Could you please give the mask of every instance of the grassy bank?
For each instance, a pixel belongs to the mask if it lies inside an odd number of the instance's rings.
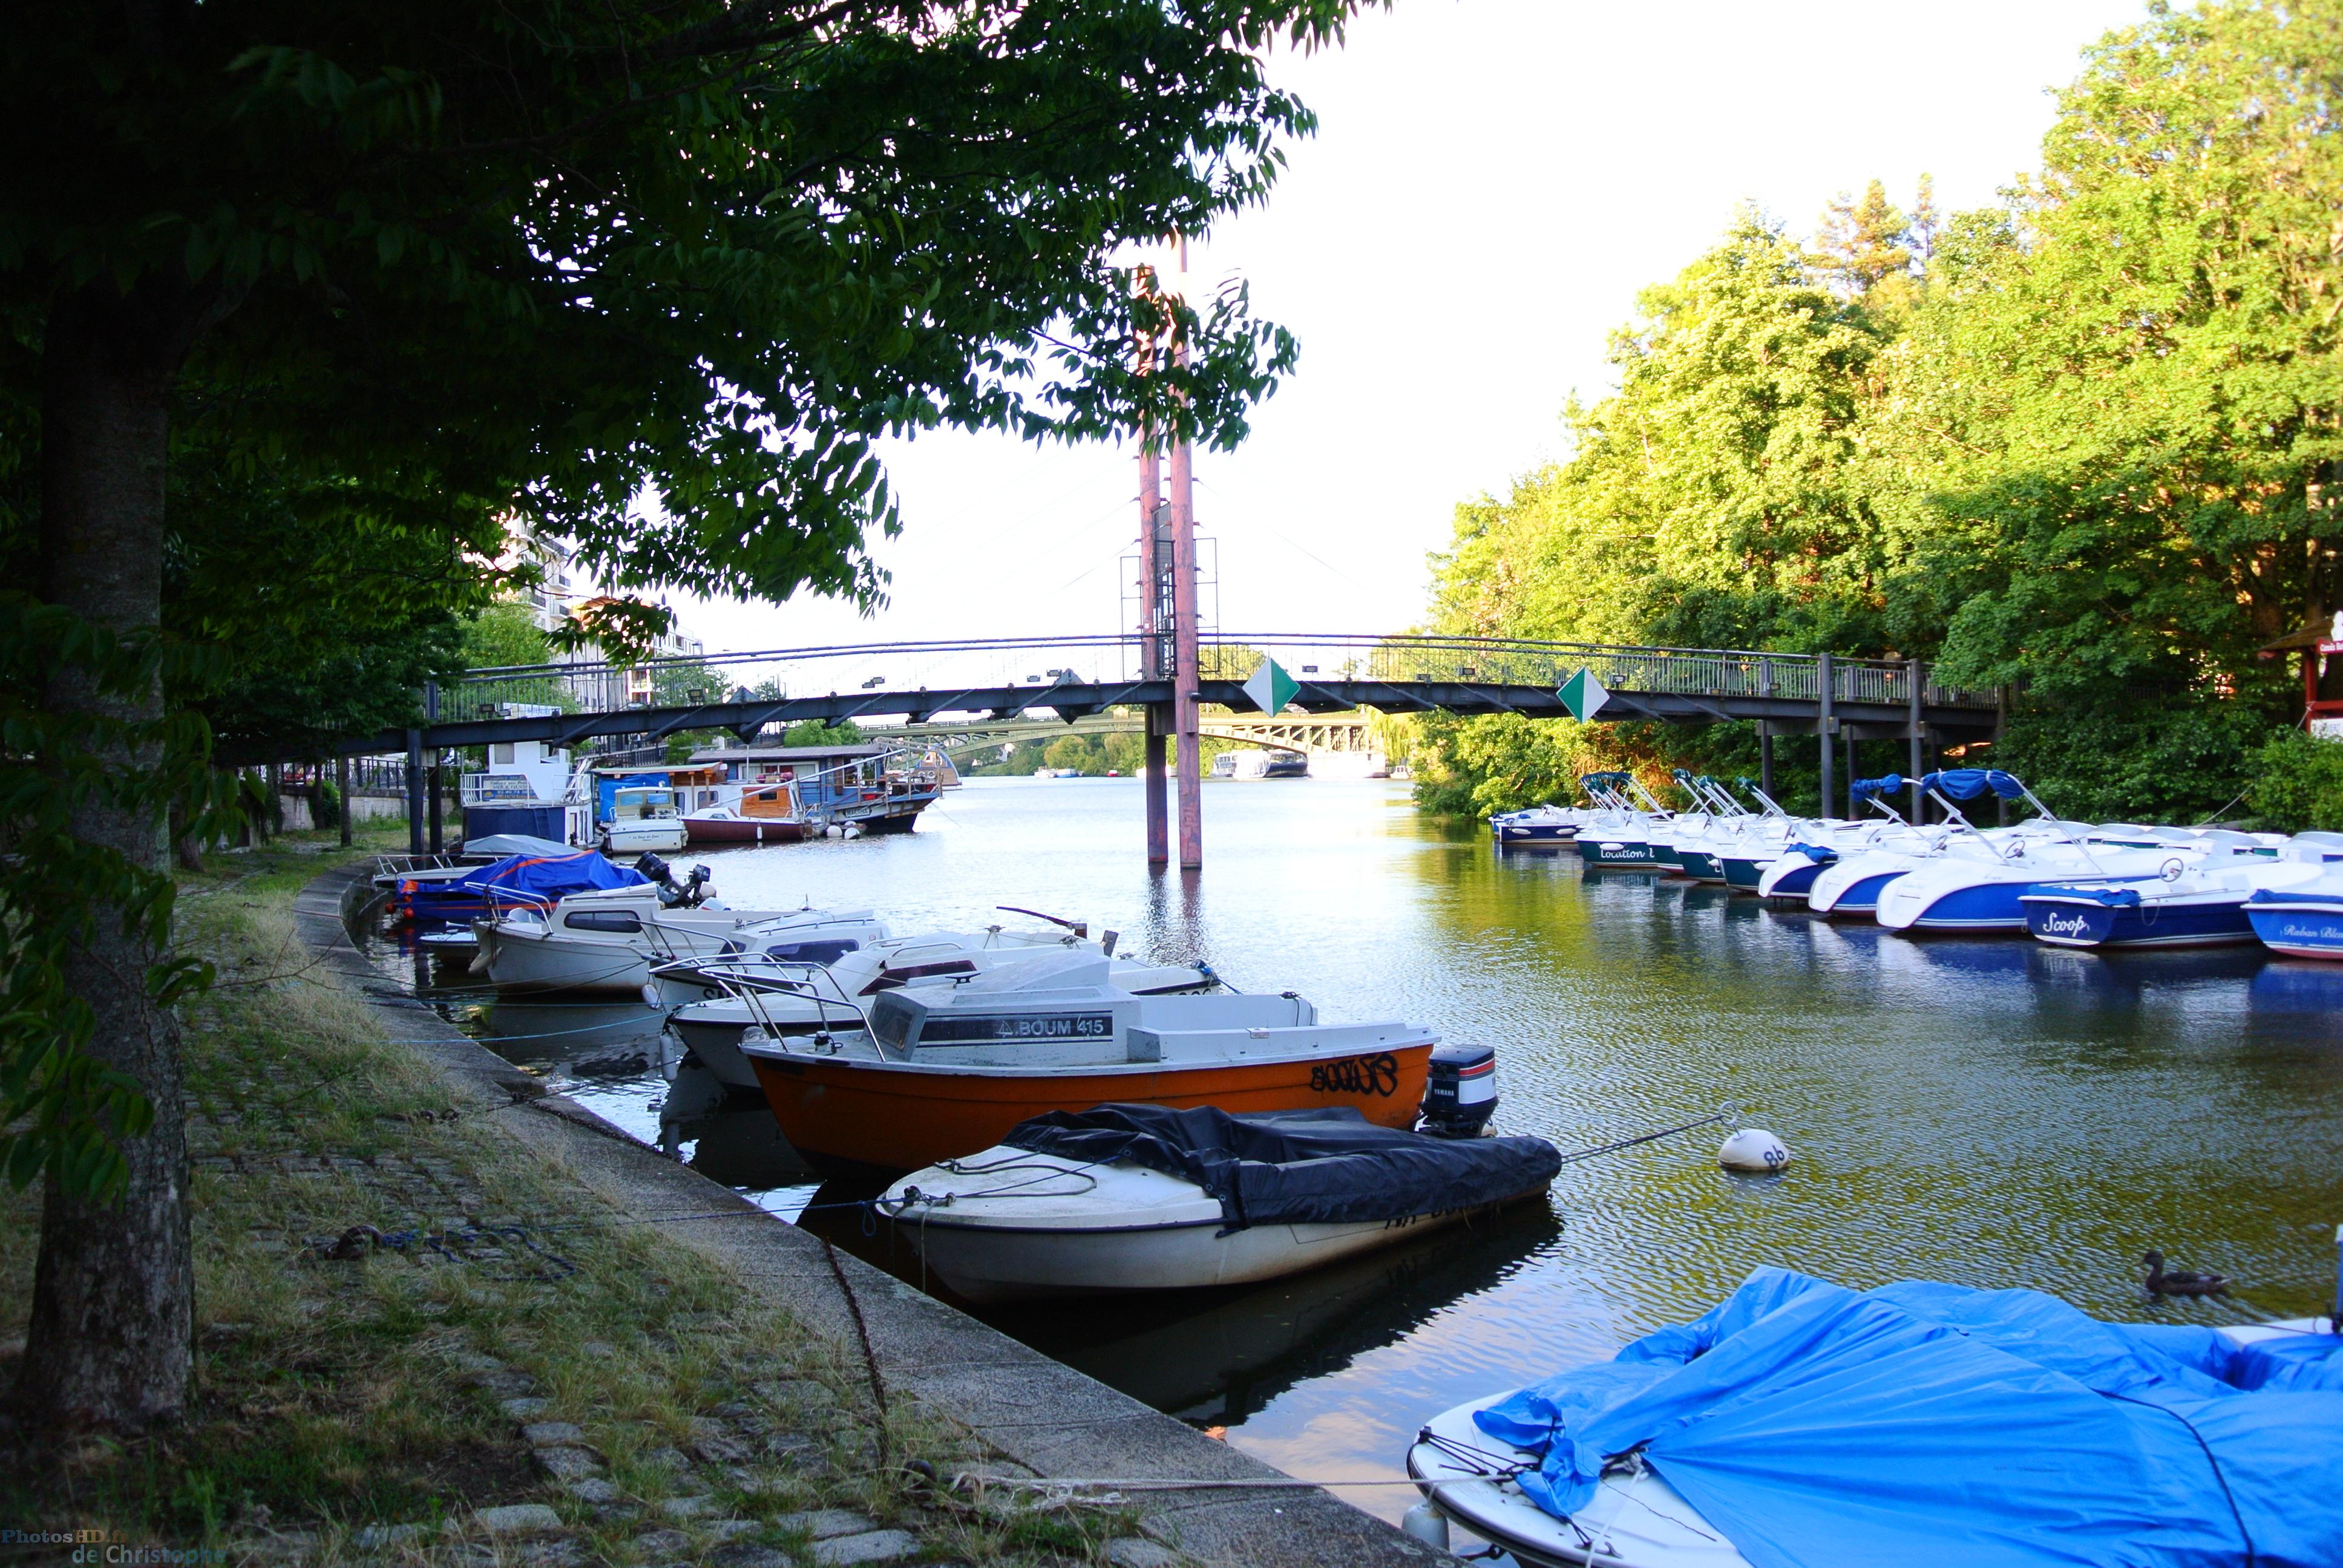
[[[184,1428],[150,1440],[91,1439],[64,1450],[21,1441],[0,1471],[0,1523],[45,1531],[94,1529],[124,1544],[219,1548],[226,1562],[721,1563],[749,1568],[928,1560],[1054,1563],[1133,1556],[1125,1517],[1095,1512],[975,1509],[926,1483],[985,1457],[930,1412],[894,1405],[885,1431],[860,1355],[807,1332],[745,1292],[721,1264],[610,1211],[509,1129],[528,1106],[468,1107],[428,1063],[390,1037],[384,1016],[317,968],[296,932],[291,905],[299,889],[345,856],[325,834],[212,858],[205,872],[182,876],[180,940],[218,964],[219,985],[185,1010],[199,1331],[196,1398]],[[38,1193],[0,1196],[0,1376],[13,1378],[33,1281]]]

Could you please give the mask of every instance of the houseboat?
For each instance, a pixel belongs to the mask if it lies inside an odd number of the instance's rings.
[[[799,747],[763,746],[701,751],[689,758],[690,782],[678,779],[684,828],[691,845],[787,842],[820,836],[833,826],[874,834],[910,832],[920,813],[936,799],[942,785],[940,770],[883,742]]]

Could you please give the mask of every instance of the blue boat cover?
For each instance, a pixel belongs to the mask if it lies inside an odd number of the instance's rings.
[[[2343,905],[2343,894],[2327,893],[2297,890],[2259,889],[2253,891],[2246,901],[2249,904],[2289,904],[2296,903]]]
[[[1906,787],[1906,780],[1899,774],[1892,773],[1882,778],[1855,780],[1851,788],[1853,798],[1857,800],[1872,799],[1881,795],[1901,793]]]
[[[618,866],[594,849],[581,849],[557,856],[516,855],[498,861],[471,876],[431,889],[436,897],[482,900],[493,890],[531,894],[548,900],[582,891],[646,884],[649,879],[630,868]],[[422,884],[417,892],[432,887]]]
[[[1519,1392],[1474,1418],[1491,1436],[1544,1455],[1518,1483],[1544,1511],[1565,1518],[1592,1503],[1605,1460],[1636,1450],[1757,1568],[2333,1568],[2343,1551],[2343,1337],[2305,1333],[2240,1348],[2207,1328],[2101,1323],[2047,1294],[1909,1281],[1863,1292],[1769,1266],[1697,1322],[1652,1333],[1601,1362]]]
[[[1938,790],[1954,799],[1964,800],[1974,799],[1989,791],[2005,799],[2019,799],[2025,795],[2025,787],[2015,776],[1998,769],[1965,769],[1936,771],[1926,775],[1921,780],[1923,790]]]
[[[1127,1161],[1192,1182],[1221,1202],[1226,1231],[1268,1223],[1371,1221],[1469,1209],[1544,1190],[1560,1169],[1560,1155],[1551,1143],[1530,1136],[1452,1140],[1372,1124],[1352,1106],[1298,1112],[1234,1114],[1212,1107],[1180,1109],[1144,1103],[1108,1104],[1082,1112],[1051,1111],[1021,1122],[1001,1140],[1007,1146],[1086,1161]]]
[[[2093,904],[2104,908],[2127,908],[2139,906],[2143,900],[2137,888],[2099,884],[2033,884],[2021,896],[2020,902],[2048,901]]]
[[[1839,857],[1838,852],[1834,847],[1812,845],[1804,843],[1792,843],[1787,846],[1785,852],[1801,854],[1818,864],[1826,864],[1835,861]]]

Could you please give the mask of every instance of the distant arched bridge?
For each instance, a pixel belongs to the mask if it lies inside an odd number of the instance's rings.
[[[870,739],[945,745],[951,751],[1052,739],[1063,734],[1093,735],[1144,732],[1144,713],[1133,707],[1067,720],[1026,718],[860,726]],[[1361,710],[1319,715],[1204,714],[1200,727],[1205,736],[1319,756],[1373,753],[1372,713]]]

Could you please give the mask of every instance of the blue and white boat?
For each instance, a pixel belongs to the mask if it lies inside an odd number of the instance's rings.
[[[1855,780],[1850,790],[1855,802],[1881,813],[1880,818],[1862,819],[1812,819],[1795,822],[1772,863],[1757,875],[1755,890],[1764,898],[1807,903],[1824,913],[1836,912],[1842,899],[1853,897],[1845,912],[1868,914],[1875,898],[1876,885],[1868,877],[1902,867],[1876,861],[1868,872],[1858,873],[1853,869],[1824,888],[1824,902],[1815,906],[1813,894],[1824,877],[1856,856],[1892,853],[1926,853],[1936,840],[1912,829],[1883,798],[1904,789],[1902,777],[1892,774],[1881,779]]]
[[[2096,840],[2091,825],[2061,821],[2013,775],[1998,769],[1956,769],[1930,773],[1921,786],[1963,829],[1967,826],[1954,802],[1992,794],[2005,799],[2023,799],[2040,814],[2023,832],[1995,836],[1969,830],[1985,852],[1946,857],[1912,869],[1887,884],[1879,894],[1874,918],[1885,930],[1980,932],[2026,930],[2026,914],[2019,900],[2031,887],[2045,882],[2093,885],[2140,880],[2157,876],[2167,860],[2178,856],[2185,869],[2213,850],[2209,849],[2153,848]]]
[[[2260,856],[2242,834],[2204,834],[2215,856],[2193,867],[2177,855],[2166,859],[2153,879],[2118,883],[2046,883],[2028,888],[2019,898],[2030,935],[2046,944],[2077,948],[2195,947],[2249,944],[2258,940],[2247,912],[2247,900],[2260,892],[2279,895],[2317,881],[2325,874],[2326,860],[2316,844],[2289,845],[2275,860]]]
[[[1580,779],[1581,787],[1595,803],[1596,810],[1582,827],[1574,840],[1583,862],[1589,867],[1653,869],[1663,863],[1653,839],[1664,831],[1671,815],[1626,771],[1592,773]]]
[[[1493,840],[1500,847],[1539,846],[1564,846],[1574,842],[1590,813],[1582,809],[1546,804],[1513,811],[1493,814],[1490,819]]]
[[[2287,889],[2258,889],[2247,899],[2244,910],[2254,934],[2272,951],[2289,957],[2343,960],[2343,865],[2328,865],[2318,876]]]

